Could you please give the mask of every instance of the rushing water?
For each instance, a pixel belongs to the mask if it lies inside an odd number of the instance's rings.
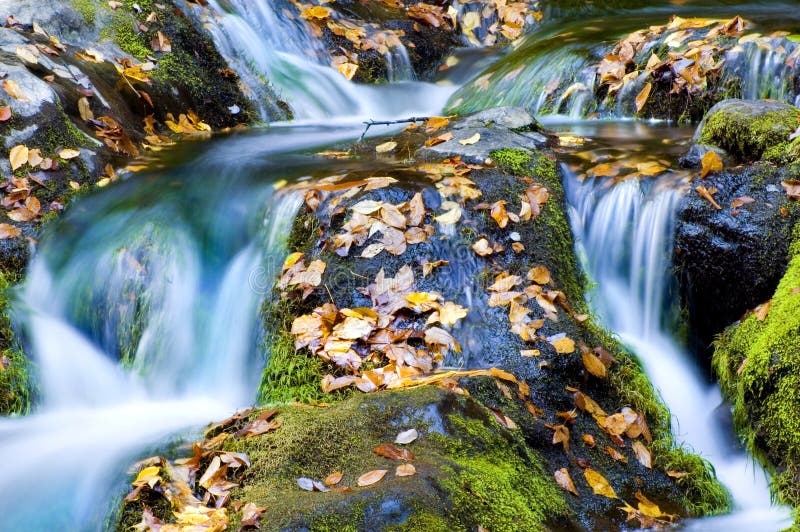
[[[571,209],[570,216],[579,252],[589,275],[597,283],[590,299],[604,323],[637,354],[652,382],[670,409],[675,438],[712,463],[720,480],[732,492],[735,511],[727,516],[698,520],[685,524],[688,530],[781,530],[792,523],[788,509],[771,505],[767,476],[744,450],[736,446],[730,425],[715,411],[721,400],[719,388],[706,382],[701,369],[674,336],[675,317],[670,315],[669,298],[673,293],[670,258],[677,205],[686,184],[686,172],[671,169],[650,178],[628,178],[613,186],[603,179],[580,178],[568,165],[564,164],[566,192]],[[589,141],[585,147],[596,155],[621,160],[638,157],[655,152],[666,162],[671,162],[686,149],[685,141],[692,132],[662,125],[599,122],[561,125],[572,134],[585,135]]]
[[[274,194],[274,181],[336,172],[330,165],[291,154],[359,136],[359,120],[438,114],[461,79],[471,77],[470,67],[453,67],[449,84],[415,83],[403,48],[390,50],[392,85],[364,87],[349,82],[329,66],[331,57],[299,21],[283,16],[281,0],[208,0],[211,10],[200,10],[217,44],[246,83],[267,118],[268,86],[289,102],[305,127],[279,123],[257,133],[232,135],[199,145],[186,145],[163,157],[164,169],[114,185],[76,203],[42,240],[14,306],[19,329],[34,360],[42,398],[34,415],[0,420],[0,452],[7,457],[0,480],[2,531],[101,530],[113,497],[125,488],[125,467],[133,460],[253,401],[260,368],[258,311],[284,252],[283,241],[300,200]],[[675,417],[675,434],[713,462],[721,479],[733,492],[738,510],[728,517],[688,524],[695,529],[730,528],[772,530],[786,524],[786,512],[770,507],[765,477],[741,450],[732,450],[732,435],[711,416],[720,399],[672,336],[669,252],[674,214],[685,176],[673,170],[652,178],[628,179],[616,184],[580,178],[581,163],[566,156],[566,183],[579,250],[598,287],[590,297],[606,324],[637,352]],[[562,93],[553,111],[578,116],[587,110],[592,79],[580,77],[590,63],[579,47],[614,38],[606,26],[587,27],[581,42],[557,38],[576,27],[570,23],[561,28],[545,28],[538,35],[554,37],[537,45],[535,35],[515,51],[534,72],[519,74],[517,85],[497,86],[476,107],[513,103],[544,110],[539,86],[554,75],[574,76],[572,92]],[[674,160],[688,131],[641,124],[571,123],[559,128],[592,138],[586,149],[606,150],[604,156]],[[743,50],[751,94],[759,95],[783,76],[773,55]],[[616,31],[662,21],[676,5],[631,15]],[[477,67],[489,54],[471,51],[461,61]],[[503,60],[488,73],[506,68]]]

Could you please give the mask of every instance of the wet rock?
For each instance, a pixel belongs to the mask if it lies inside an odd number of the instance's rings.
[[[440,135],[449,132],[453,134],[453,139],[428,147],[422,147],[417,152],[418,157],[429,159],[459,157],[466,162],[481,163],[490,158],[491,152],[505,148],[537,149],[545,147],[549,141],[548,137],[542,133],[542,128],[535,118],[523,108],[509,107],[502,107],[485,110],[455,122],[452,126],[441,131]],[[477,135],[478,140],[473,142]]]
[[[537,453],[549,473],[566,467],[574,480],[584,478],[580,463],[600,470],[625,501],[641,489],[667,512],[684,515],[697,513],[702,505],[720,510],[728,506],[727,496],[701,460],[673,447],[667,415],[632,355],[585,315],[584,281],[577,264],[558,169],[546,152],[508,148],[489,153],[498,167],[429,161],[423,165],[395,162],[364,175],[388,175],[398,181],[378,189],[309,197],[310,204],[296,221],[289,251],[304,251],[307,263],[315,258],[326,263],[321,285],[304,300],[289,295],[269,309],[270,355],[261,385],[263,401],[288,401],[301,397],[328,402],[357,391],[324,393],[318,388],[324,374],[339,376],[347,373],[303,350],[297,352],[291,332],[293,319],[331,301],[339,309],[372,308],[375,302],[362,291],[382,269],[389,279],[407,265],[412,270],[414,292],[434,293],[467,309],[466,317],[450,331],[461,348],[449,350],[442,361],[445,365],[466,368],[502,368],[526,383],[521,397],[514,385],[489,381],[464,384],[475,398],[510,417],[521,429],[526,445]],[[336,253],[336,238],[352,215],[351,207],[364,199],[397,204],[410,201],[419,191],[426,207],[423,225],[431,225],[431,234],[424,242],[411,244],[398,256],[385,250],[374,256],[362,255],[368,246],[381,240],[380,231],[361,245],[353,244],[348,253]],[[578,389],[594,399],[608,415],[627,406],[644,415],[652,433],[655,466],[647,469],[634,456],[629,442],[622,446],[599,427],[597,419],[577,408],[574,393]],[[559,301],[547,312],[547,301],[523,298],[532,320],[542,319],[536,334],[527,341],[512,330],[508,305],[490,304],[491,286],[502,273],[520,276],[517,291],[532,283],[525,280],[530,269],[543,265],[550,279],[542,279],[544,293]],[[615,529],[622,525],[614,500],[598,497],[567,497],[567,504],[587,528]],[[456,225],[442,226],[433,218],[453,206],[445,204],[435,183],[456,174],[481,193],[478,199],[451,198],[462,206],[461,218]],[[549,195],[538,216],[501,228],[489,214],[490,205],[505,201],[508,212],[518,212],[530,186],[545,186]],[[412,332],[407,341],[418,349],[427,349],[422,337],[429,326],[425,315],[404,312],[397,326]],[[614,362],[609,361],[607,380],[591,374],[582,360],[594,349],[613,354]],[[488,119],[486,115],[464,127],[452,126],[458,135],[474,131],[490,137],[491,127],[477,128]],[[569,449],[553,444],[553,430],[560,425],[569,426]],[[520,124],[518,113],[507,110],[489,116],[512,125]],[[691,472],[681,487],[665,474],[665,468]],[[483,238],[494,249],[489,256],[479,256],[472,248]],[[372,358],[368,367],[391,373],[393,365]],[[424,264],[447,260],[426,275]],[[624,461],[612,460],[606,447],[620,452]],[[582,442],[584,433],[592,436],[596,444],[591,447]],[[441,169],[442,175],[428,177],[426,171]],[[357,171],[344,180],[364,177]],[[399,143],[413,132],[396,137]],[[589,492],[581,480],[580,493]]]
[[[791,231],[800,214],[795,205],[790,203],[780,182],[792,176],[789,171],[767,163],[760,163],[726,171],[710,176],[703,182],[703,186],[718,188],[714,198],[723,209],[717,210],[693,189],[682,199],[677,215],[674,257],[682,298],[689,313],[690,325],[701,352],[706,352],[714,336],[749,310],[767,300],[785,271]],[[732,207],[737,198],[747,203]]]
[[[790,141],[790,137],[800,126],[800,109],[786,103],[762,100],[755,101],[732,99],[715,104],[703,119],[693,139],[695,143],[714,146],[728,153],[739,162],[747,162],[765,160],[783,164],[800,159],[800,139]]]

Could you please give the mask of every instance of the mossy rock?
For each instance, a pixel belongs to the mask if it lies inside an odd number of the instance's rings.
[[[710,109],[698,129],[695,139],[701,143],[716,146],[724,150],[741,162],[764,160],[781,164],[785,164],[800,160],[800,138],[789,140],[790,136],[800,127],[800,109],[788,104],[771,101],[752,101],[731,99],[720,102]]]
[[[769,310],[764,319],[753,313],[721,334],[716,343],[713,364],[724,393],[732,401],[735,426],[745,444],[753,453],[774,466],[772,486],[779,501],[800,508],[800,418],[797,413],[800,402],[800,305],[800,226],[796,229],[791,261],[771,300]]]
[[[233,492],[233,500],[252,502],[269,507],[262,519],[261,530],[384,530],[388,531],[419,530],[422,525],[431,530],[473,530],[479,525],[493,531],[546,530],[555,525],[574,528],[574,517],[565,501],[565,493],[558,489],[536,454],[527,448],[519,430],[508,430],[499,424],[489,410],[473,399],[431,386],[356,396],[327,408],[294,406],[280,408],[281,427],[274,432],[248,439],[227,439],[224,449],[247,453],[253,463],[242,480],[242,486]],[[392,443],[399,432],[411,428],[418,430],[421,436],[407,447],[416,457],[411,461],[418,472],[412,477],[396,477],[395,468],[402,463],[378,456],[372,451],[378,445]],[[340,486],[352,487],[350,491],[322,493],[301,491],[296,482],[298,476],[321,480],[336,470],[344,475]],[[389,470],[384,480],[365,488],[356,487],[357,477],[376,468]]]
[[[686,453],[674,444],[669,427],[669,416],[635,358],[590,317],[579,320],[574,316],[587,312],[584,295],[587,282],[579,267],[566,214],[566,205],[558,167],[550,154],[535,150],[496,150],[490,154],[498,167],[473,168],[469,175],[482,193],[479,202],[487,204],[506,199],[508,211],[519,211],[519,197],[532,182],[547,188],[550,196],[537,218],[501,230],[486,210],[474,210],[467,204],[461,221],[451,234],[435,234],[429,241],[411,246],[400,257],[384,253],[373,258],[359,258],[360,248],[350,250],[349,258],[335,254],[329,241],[347,219],[348,206],[366,199],[400,203],[420,192],[427,208],[426,223],[436,223],[431,219],[443,200],[414,164],[383,168],[398,184],[346,197],[331,214],[327,209],[308,210],[297,220],[290,240],[303,244],[288,251],[303,251],[309,260],[320,258],[327,264],[322,285],[306,299],[293,298],[268,310],[268,323],[274,339],[261,386],[262,400],[280,402],[295,400],[330,402],[361,392],[325,395],[318,390],[324,373],[341,374],[339,370],[320,363],[304,350],[295,353],[290,328],[292,319],[332,300],[338,308],[371,307],[371,300],[357,289],[370,283],[381,268],[391,277],[405,264],[411,265],[416,277],[414,290],[441,293],[447,301],[470,305],[470,312],[454,333],[464,349],[462,355],[449,355],[446,365],[478,368],[497,367],[510,371],[530,386],[532,402],[544,411],[543,421],[561,424],[556,414],[576,408],[570,388],[578,388],[596,400],[609,414],[627,406],[645,414],[653,436],[652,445],[655,467],[651,470],[640,465],[628,447],[618,449],[629,459],[627,463],[613,461],[602,448],[613,443],[590,416],[581,413],[575,421],[570,453],[552,445],[552,431],[533,419],[527,427],[521,419],[531,417],[523,404],[504,403],[494,387],[483,385],[471,390],[480,400],[507,413],[522,427],[526,446],[540,455],[552,479],[552,472],[565,466],[574,478],[583,478],[577,459],[588,460],[607,474],[618,493],[633,500],[636,491],[642,489],[666,511],[680,515],[705,515],[725,512],[730,506],[729,496],[704,460]],[[524,277],[530,267],[545,265],[553,278],[547,289],[562,290],[572,310],[558,309],[558,322],[547,321],[535,343],[527,343],[511,332],[506,309],[487,306],[487,288],[502,271]],[[597,379],[587,372],[578,353],[560,355],[545,338],[561,333],[591,347],[601,347],[617,358],[606,379]],[[590,527],[613,528],[622,526],[623,517],[613,499],[567,498],[571,511]],[[505,247],[488,258],[478,257],[470,247],[481,236]],[[423,277],[421,267],[424,262],[446,258],[450,263]],[[582,443],[581,434],[594,434],[599,444],[591,449]],[[690,473],[677,481],[665,474],[670,468]],[[399,150],[414,152],[407,137],[399,136]],[[520,357],[520,349],[540,349],[540,357]],[[515,253],[510,245],[516,241],[524,245],[523,252]]]
[[[8,293],[13,283],[15,274],[0,273],[0,415],[23,414],[27,413],[30,408],[33,394],[32,383],[30,375],[30,362],[22,351],[11,327],[11,321],[9,315],[9,304]]]

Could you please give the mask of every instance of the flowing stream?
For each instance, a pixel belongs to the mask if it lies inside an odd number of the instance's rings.
[[[160,160],[164,168],[120,183],[78,201],[44,236],[13,306],[17,328],[36,363],[40,400],[34,414],[0,420],[0,451],[6,458],[0,480],[0,529],[13,531],[98,530],[107,525],[109,505],[126,488],[126,466],[136,459],[196,434],[197,427],[253,403],[261,367],[259,309],[285,253],[284,240],[300,202],[295,196],[276,196],[273,184],[283,179],[332,175],[334,164],[296,154],[359,136],[363,118],[383,119],[440,113],[466,73],[462,71],[436,84],[413,81],[405,50],[390,50],[392,85],[363,87],[349,82],[329,66],[331,57],[298,21],[283,17],[281,0],[208,0],[207,25],[221,50],[240,73],[268,117],[266,81],[291,104],[299,121],[180,147]],[[720,478],[733,492],[737,509],[731,516],[688,523],[689,529],[776,530],[789,524],[787,511],[771,507],[765,476],[733,442],[733,434],[712,415],[721,398],[672,335],[669,255],[674,214],[686,177],[677,171],[614,183],[581,177],[581,164],[566,157],[564,167],[573,226],[584,265],[597,285],[590,298],[603,321],[637,353],[674,416],[675,434],[712,462]],[[672,164],[691,132],[680,128],[629,122],[557,122],[552,127],[588,139],[587,149],[604,150],[619,158],[645,153]],[[552,50],[534,51],[529,65],[550,65],[549,70],[535,69],[524,90],[498,87],[484,104],[519,104],[543,111],[534,88],[556,69],[579,80],[587,61],[570,46],[549,45]],[[578,88],[563,96],[554,111],[580,116],[589,102]],[[628,25],[662,22],[674,5],[629,20]],[[758,65],[769,65],[774,58],[759,56]],[[589,27],[587,39],[598,35]]]

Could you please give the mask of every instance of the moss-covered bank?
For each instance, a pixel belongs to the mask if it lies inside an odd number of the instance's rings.
[[[769,304],[768,313],[752,313],[720,335],[716,343],[713,365],[725,394],[733,404],[735,426],[745,444],[753,453],[774,466],[773,488],[778,500],[800,509],[800,417],[797,412],[800,401],[800,310],[800,226],[797,226],[790,252],[791,259],[786,272]]]

